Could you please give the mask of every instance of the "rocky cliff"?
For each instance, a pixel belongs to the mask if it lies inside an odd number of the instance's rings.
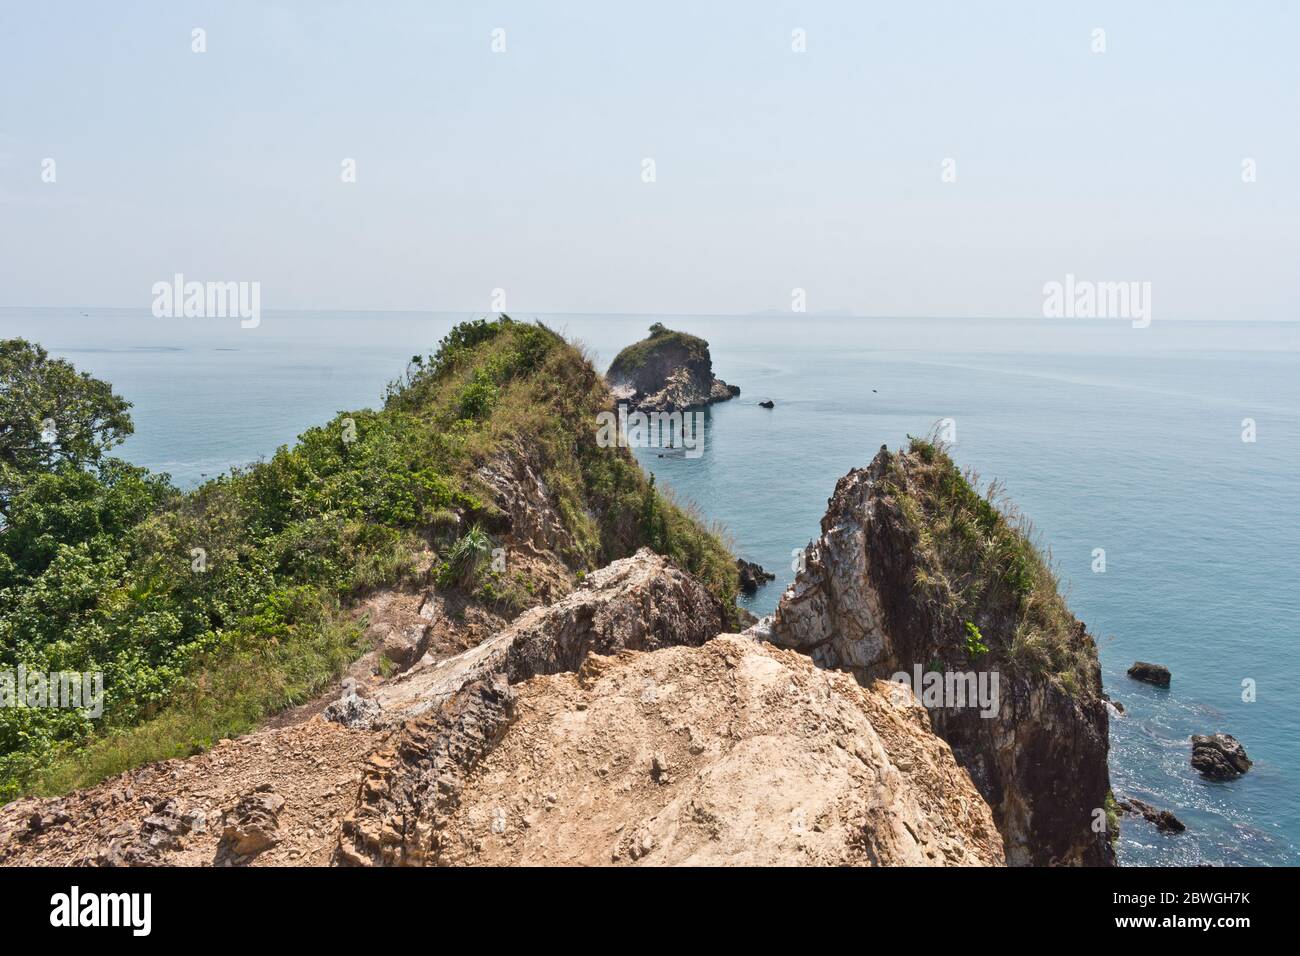
[[[550,607],[534,609],[483,645],[383,682],[362,707],[334,711],[367,718],[340,724],[318,714],[291,726],[265,729],[188,759],[151,764],[62,798],[20,800],[0,809],[0,864],[155,865],[717,864],[1001,865],[1005,857],[991,811],[921,708],[879,683],[863,687],[846,675],[816,668],[807,657],[737,635],[714,636],[722,621],[721,604],[702,584],[645,549],[590,576],[578,589]]]
[[[1052,573],[1027,537],[1021,522],[975,490],[940,447],[916,440],[908,451],[895,454],[883,448],[867,468],[851,471],[838,482],[821,525],[821,534],[807,549],[804,568],[783,597],[766,636],[779,645],[808,653],[820,666],[848,670],[865,684],[903,672],[917,690],[948,687],[957,693],[935,693],[925,700],[935,732],[945,739],[992,808],[1012,865],[1103,865],[1115,862],[1104,818],[1108,795],[1108,723],[1094,641],[1061,600]],[[965,695],[965,674],[996,687],[996,706],[983,708]]]
[[[714,377],[708,343],[698,337],[668,329],[656,322],[650,329],[649,337],[622,350],[616,357],[606,375],[616,400],[638,410],[671,412],[697,408],[740,395],[740,389]]]
[[[862,689],[845,675],[815,668],[806,657],[735,635],[722,635],[701,646],[588,658],[578,671],[537,678],[517,686],[516,717],[458,795],[456,806],[437,822],[442,862],[459,865],[1002,865],[1004,852],[989,810],[945,744],[931,733],[924,710],[897,698],[882,684]]]

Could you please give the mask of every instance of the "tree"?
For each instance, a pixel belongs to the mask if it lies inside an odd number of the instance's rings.
[[[128,410],[131,404],[113,392],[109,384],[77,370],[67,360],[51,359],[44,348],[20,338],[0,340],[0,521],[8,522],[13,498],[32,478],[67,464],[81,470],[99,463],[105,451],[123,441],[133,430]]]

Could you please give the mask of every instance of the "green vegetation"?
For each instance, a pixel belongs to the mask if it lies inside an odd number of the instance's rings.
[[[988,653],[989,649],[978,626],[969,621],[965,623],[966,635],[966,648],[968,655],[973,658]]]
[[[1113,790],[1108,790],[1104,802],[1104,811],[1107,824],[1107,832],[1108,840],[1113,846],[1118,840],[1120,833],[1120,824],[1119,819],[1120,813],[1118,804],[1114,796]]]
[[[465,535],[457,539],[448,550],[447,555],[438,572],[438,583],[445,587],[459,586],[470,587],[475,583],[484,564],[489,560],[493,545],[490,539],[480,525],[475,524]]]
[[[633,372],[643,367],[654,352],[667,346],[674,345],[681,348],[690,362],[709,358],[708,344],[705,340],[689,334],[668,329],[659,322],[650,325],[648,337],[621,350],[615,358],[610,367],[611,376]]]
[[[607,401],[604,383],[583,354],[547,328],[502,319],[457,325],[430,357],[413,357],[403,377],[389,385],[383,409],[346,412],[263,461],[181,494],[168,480],[103,454],[130,431],[129,406],[108,387],[18,339],[0,343],[0,459],[5,483],[0,525],[0,670],[104,672],[105,712],[96,722],[75,710],[0,708],[0,801],[83,786],[146,761],[186,755],[255,727],[267,715],[315,696],[365,649],[363,624],[349,608],[368,591],[406,583],[456,588],[509,614],[535,601],[533,581],[491,568],[490,554],[509,525],[477,472],[508,454],[524,455],[551,491],[570,541],[561,557],[580,575],[647,544],[697,575],[732,609],[737,588],[734,561],[721,537],[657,490],[627,450],[597,447],[594,417]],[[53,418],[63,443],[26,452],[41,430],[32,417]],[[26,384],[49,381],[54,397]]]
[[[130,435],[129,403],[113,393],[109,385],[75,369],[65,360],[51,360],[44,349],[20,339],[0,340],[0,520],[9,521],[13,511],[12,500],[30,480],[66,465],[76,469],[98,464],[106,451]]]
[[[1073,694],[1092,688],[1096,649],[1068,609],[1049,561],[1034,544],[1032,525],[1006,500],[996,482],[980,494],[978,476],[962,473],[938,441],[911,438],[907,455],[893,455],[886,489],[916,537],[915,583],[921,596],[957,629],[965,628],[960,639],[970,656],[988,653],[1002,666],[1052,678]]]

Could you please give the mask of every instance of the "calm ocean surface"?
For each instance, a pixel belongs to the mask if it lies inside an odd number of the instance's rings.
[[[1111,774],[1117,795],[1137,796],[1175,812],[1189,827],[1185,834],[1164,837],[1142,821],[1126,820],[1120,851],[1124,864],[1299,864],[1300,854],[1300,618],[1300,323],[1161,323],[1139,331],[1125,322],[673,316],[662,321],[710,340],[717,375],[743,389],[740,399],[709,409],[703,457],[639,453],[660,481],[727,528],[737,552],[778,575],[750,604],[755,613],[769,613],[792,576],[791,551],[812,539],[838,476],[868,462],[882,443],[896,447],[942,418],[955,419],[957,461],[1005,484],[1052,552],[1073,609],[1100,639],[1106,688],[1129,712],[1112,720]],[[135,434],[118,453],[189,486],[230,467],[255,460],[341,410],[379,405],[384,384],[401,373],[410,355],[429,352],[460,314],[266,313],[258,329],[241,330],[237,320],[156,320],[143,311],[0,309],[0,337],[24,335],[107,381],[134,404]],[[543,321],[586,345],[603,367],[657,317],[550,316]],[[1231,783],[1206,783],[1189,768],[1190,733],[1232,732],[1256,762],[1249,774]],[[1133,682],[1123,672],[1136,658],[1165,663],[1175,675],[1169,692]],[[1091,572],[1094,548],[1106,549],[1106,573]],[[1257,422],[1257,442],[1241,441],[1244,418]],[[1245,680],[1255,681],[1257,700],[1241,700]]]

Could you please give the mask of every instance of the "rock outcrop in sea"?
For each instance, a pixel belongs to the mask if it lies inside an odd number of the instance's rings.
[[[821,666],[850,671],[864,684],[896,674],[998,675],[998,701],[993,717],[967,702],[945,698],[927,706],[935,732],[946,741],[993,810],[1012,865],[1106,865],[1115,863],[1104,812],[1110,790],[1107,762],[1108,724],[1095,643],[1061,601],[1050,571],[1018,527],[970,486],[943,451],[930,443],[915,441],[908,452],[892,453],[884,447],[866,469],[855,469],[839,480],[821,524],[821,535],[808,546],[803,569],[783,597],[769,628],[771,641],[809,654]]]
[[[1171,811],[1159,809],[1137,798],[1131,798],[1118,801],[1117,807],[1120,813],[1135,815],[1142,817],[1155,826],[1158,831],[1168,833],[1180,833],[1186,831],[1186,827]]]
[[[1164,688],[1169,688],[1171,681],[1171,674],[1168,668],[1162,665],[1147,662],[1137,661],[1127,670],[1127,675],[1136,680]]]
[[[1192,747],[1191,765],[1206,778],[1217,780],[1227,780],[1236,778],[1247,772],[1253,765],[1253,761],[1248,757],[1243,746],[1231,734],[1217,733],[1212,735],[1195,735],[1191,737]]]
[[[759,588],[775,579],[775,575],[765,570],[761,565],[738,558],[736,564],[739,576],[739,582],[741,591],[749,595],[756,594]]]
[[[740,394],[740,388],[714,377],[708,343],[702,338],[668,329],[658,322],[650,327],[649,337],[623,349],[615,358],[606,375],[616,402],[624,402],[633,410],[663,412],[685,411],[728,400]]]

